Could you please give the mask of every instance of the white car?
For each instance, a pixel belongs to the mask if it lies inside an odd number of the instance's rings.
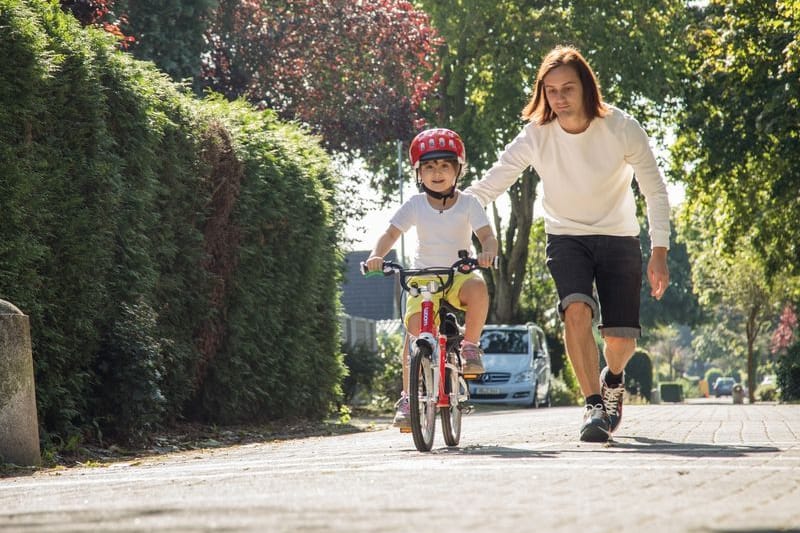
[[[536,407],[550,405],[551,362],[544,333],[541,328],[532,323],[521,325],[485,325],[480,343],[484,353],[483,361],[486,372],[475,379],[468,381],[471,401],[476,404],[512,404]]]

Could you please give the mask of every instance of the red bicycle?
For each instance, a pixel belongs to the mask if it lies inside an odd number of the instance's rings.
[[[434,441],[437,412],[441,414],[443,438],[447,446],[456,446],[460,442],[462,413],[470,411],[468,387],[463,374],[460,347],[463,337],[462,328],[458,322],[455,309],[442,299],[438,308],[439,330],[435,331],[433,295],[451,288],[455,272],[468,273],[480,267],[476,259],[467,257],[467,251],[459,251],[459,260],[449,267],[406,269],[396,262],[384,261],[382,271],[367,272],[362,262],[361,269],[365,276],[388,275],[399,274],[401,287],[412,296],[423,298],[421,313],[421,326],[419,335],[413,342],[410,363],[409,396],[412,434],[416,448],[420,451],[430,451]],[[426,282],[420,283],[409,278],[426,277]]]

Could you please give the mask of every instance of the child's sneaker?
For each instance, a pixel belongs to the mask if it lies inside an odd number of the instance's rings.
[[[466,341],[462,341],[461,347],[462,371],[465,374],[483,374],[485,371],[482,360],[483,352],[479,345]]]
[[[403,392],[400,399],[395,403],[396,412],[393,421],[393,426],[402,430],[411,428],[410,415],[410,406],[409,399],[405,392]]]

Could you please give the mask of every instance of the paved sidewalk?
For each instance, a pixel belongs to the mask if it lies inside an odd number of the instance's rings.
[[[611,444],[591,444],[578,441],[581,408],[482,410],[465,418],[460,447],[446,448],[438,435],[433,452],[418,453],[409,436],[383,425],[366,433],[273,442],[179,454],[97,468],[78,468],[0,480],[0,530],[17,531],[351,531],[566,532],[655,532],[800,531],[800,405],[732,405],[730,398],[697,403],[626,406],[622,423]]]
[[[623,421],[612,441],[604,445],[578,442],[579,415],[562,407],[540,418],[541,410],[525,414],[538,430],[524,429],[517,435],[523,440],[495,447],[496,456],[517,459],[507,469],[507,481],[503,489],[514,500],[523,495],[517,510],[529,514],[528,530],[571,531],[800,531],[800,405],[733,405],[729,397],[670,404],[625,407]],[[501,512],[497,526],[520,527],[520,522]],[[492,454],[492,446],[480,445],[472,453]],[[481,436],[489,440],[492,431],[491,424]]]

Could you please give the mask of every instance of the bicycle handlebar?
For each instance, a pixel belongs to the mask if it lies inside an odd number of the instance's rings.
[[[447,276],[447,280],[442,284],[436,292],[442,292],[452,285],[454,274],[458,272],[466,274],[480,268],[477,259],[467,256],[465,251],[459,251],[460,260],[458,260],[449,267],[431,267],[419,269],[406,269],[401,264],[391,261],[383,261],[382,271],[367,271],[365,262],[360,263],[361,273],[367,277],[373,277],[379,275],[387,276],[397,273],[400,275],[400,284],[405,291],[409,292],[411,289],[407,284],[407,279],[416,276]],[[498,267],[499,257],[495,257],[493,264],[494,269]]]

